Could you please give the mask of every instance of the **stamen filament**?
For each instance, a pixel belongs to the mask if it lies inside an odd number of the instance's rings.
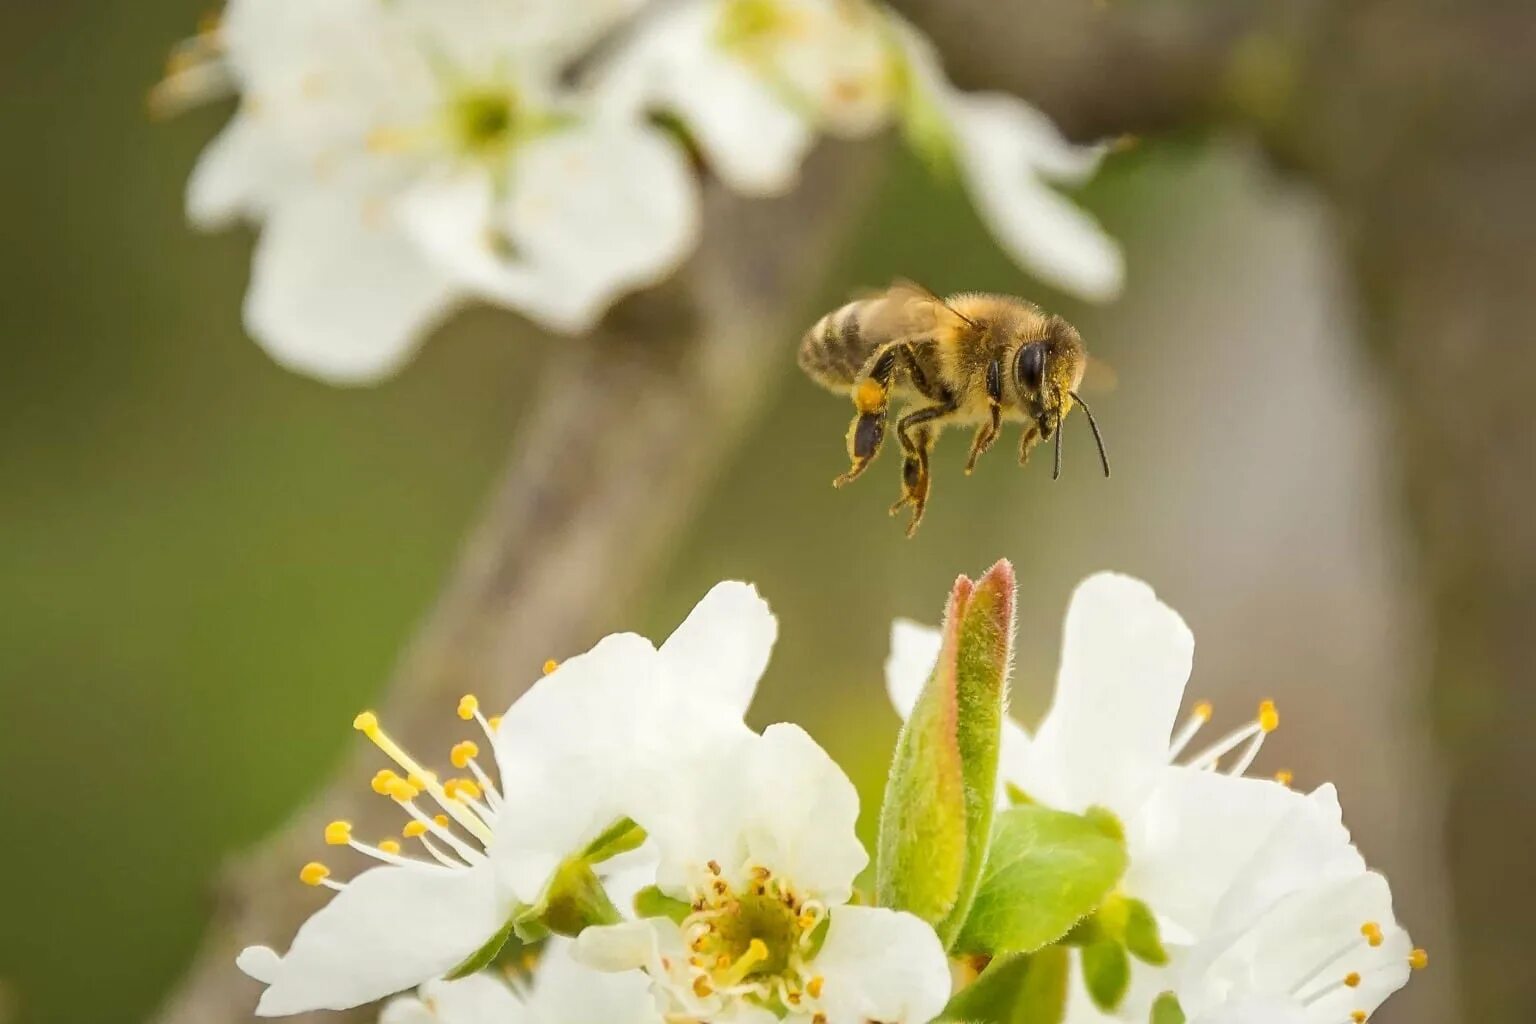
[[[445,825],[434,818],[430,818],[415,805],[414,801],[398,801],[413,819],[423,823],[431,833],[437,836],[451,847],[468,863],[474,864],[484,860],[484,853],[476,850],[451,832]]]
[[[412,758],[382,730],[373,712],[365,712],[355,717],[354,726],[406,772],[413,784],[419,782],[444,810],[469,832],[487,846],[494,838],[491,829],[465,806],[448,798],[435,776]]]
[[[1261,729],[1250,740],[1237,762],[1228,769],[1228,775],[1234,777],[1240,777],[1244,775],[1256,758],[1263,744],[1267,734]]]
[[[1168,756],[1170,761],[1181,753],[1199,731],[1203,725],[1209,721],[1213,712],[1213,707],[1209,701],[1202,701],[1196,704],[1191,714],[1171,743]]]

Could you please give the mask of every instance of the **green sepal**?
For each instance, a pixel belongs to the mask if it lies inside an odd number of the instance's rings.
[[[1107,834],[1100,825],[1087,817],[1033,805],[1009,807],[1000,814],[983,875],[973,906],[954,948],[963,953],[995,955],[1033,951],[1063,938],[1095,911],[1122,876],[1128,862],[1124,842]]]
[[[1129,953],[1146,964],[1162,967],[1168,963],[1168,955],[1160,939],[1160,931],[1155,916],[1143,901],[1125,898],[1126,916],[1124,927],[1124,943]]]
[[[526,912],[527,908],[520,905],[500,930],[478,949],[444,975],[446,980],[456,980],[478,972],[494,962],[508,943],[514,940],[519,917]]]
[[[933,925],[947,948],[953,944],[971,908],[986,860],[995,803],[997,769],[1013,631],[1014,579],[1011,565],[1001,560],[976,583],[963,576],[956,582],[947,605],[939,658],[898,738],[881,813],[876,872],[877,904],[912,913]]]
[[[1149,1017],[1149,1024],[1186,1024],[1187,1019],[1175,994],[1171,991],[1162,993],[1154,1002]]]
[[[693,910],[688,902],[670,897],[663,893],[657,885],[650,885],[639,890],[634,897],[634,908],[638,917],[645,918],[659,917],[666,918],[680,924]]]
[[[1130,976],[1130,963],[1125,947],[1115,940],[1106,938],[1084,947],[1081,953],[1082,970],[1085,984],[1094,1003],[1105,1012],[1113,1012],[1122,1001],[1129,986]]]
[[[622,918],[589,863],[582,856],[565,861],[556,872],[547,888],[538,921],[551,932],[570,937],[578,936],[585,927],[618,923]]]
[[[1047,947],[1034,954],[1019,954],[994,959],[976,979],[953,996],[939,1019],[974,1024],[1059,1024],[1065,1017],[1069,969],[1067,951],[1059,947]]]
[[[580,856],[589,864],[598,864],[620,854],[632,851],[642,845],[646,838],[646,831],[629,818],[621,818],[591,842],[582,852]]]

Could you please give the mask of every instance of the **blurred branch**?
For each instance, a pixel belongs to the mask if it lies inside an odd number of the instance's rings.
[[[453,709],[460,694],[476,691],[489,706],[505,705],[538,674],[542,660],[582,651],[601,634],[626,595],[652,574],[750,417],[760,409],[779,368],[791,365],[795,327],[783,320],[805,304],[869,189],[877,154],[866,147],[823,150],[806,167],[806,180],[788,200],[750,201],[713,193],[706,198],[704,243],[687,270],[670,283],[621,303],[593,339],[572,346],[545,386],[483,519],[474,531],[442,596],[403,658],[388,689],[381,716],[411,750],[445,751],[463,731]],[[159,1016],[165,1024],[214,1024],[249,1021],[260,988],[234,969],[234,956],[243,945],[266,941],[283,950],[301,921],[322,903],[325,894],[298,884],[294,871],[314,855],[325,821],[352,819],[363,833],[388,834],[400,825],[394,808],[370,793],[371,751],[361,743],[324,791],[276,837],[229,868],[218,890],[216,912],[194,967]],[[315,1015],[335,1024],[337,1014]]]

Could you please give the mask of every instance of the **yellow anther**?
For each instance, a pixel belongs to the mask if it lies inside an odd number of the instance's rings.
[[[816,1013],[812,1018],[812,1024],[827,1024],[828,1019],[825,1013]]]
[[[401,851],[401,846],[399,842],[391,838],[381,840],[377,847],[384,853],[392,855],[398,855]]]
[[[824,976],[817,975],[813,977],[807,982],[806,991],[813,999],[820,999],[824,985]]]
[[[1384,940],[1382,932],[1378,923],[1374,922],[1368,922],[1361,926],[1361,933],[1368,941],[1370,947],[1379,947]]]
[[[729,955],[721,953],[715,959],[714,968],[718,970],[723,970],[730,966],[731,961]]]
[[[706,976],[701,975],[694,978],[692,988],[695,995],[701,998],[709,996],[713,990]]]
[[[477,757],[479,753],[479,748],[473,741],[465,740],[455,745],[451,750],[450,759],[455,768],[462,770],[466,768],[471,760]]]
[[[1260,730],[1265,733],[1274,732],[1279,726],[1279,716],[1275,703],[1271,700],[1265,700],[1259,705],[1258,722]]]
[[[802,914],[797,919],[797,923],[802,930],[810,930],[817,922],[817,918],[811,914]]]
[[[356,715],[353,724],[353,728],[366,734],[371,734],[377,731],[379,727],[377,715],[369,710]]]
[[[502,716],[496,715],[498,716],[492,716],[488,719],[487,724],[492,732],[498,730],[502,720]]]
[[[707,867],[711,874],[717,876],[721,875],[721,868],[719,864],[716,860],[711,859],[707,863]]]
[[[481,795],[480,787],[472,780],[465,778],[455,778],[449,780],[444,786],[445,793],[452,799],[466,798],[471,799],[478,799]]]
[[[427,823],[413,819],[406,824],[402,830],[402,835],[406,838],[418,838],[425,834],[428,830]]]
[[[479,707],[478,699],[473,695],[464,695],[460,700],[458,704],[457,711],[458,717],[467,721],[473,719]]]
[[[551,674],[557,670],[559,666],[559,662],[554,659],[548,659],[543,663],[542,670],[543,674],[547,675]]]
[[[415,799],[420,793],[419,789],[406,780],[397,777],[391,780],[386,791],[387,795],[401,802],[407,802]]]
[[[1192,712],[1195,717],[1207,722],[1211,720],[1214,710],[1213,703],[1208,700],[1201,700],[1195,704]]]
[[[1294,776],[1290,770],[1281,770],[1275,774],[1274,779],[1283,786],[1291,786]]]
[[[1416,970],[1420,970],[1425,969],[1428,965],[1428,955],[1426,950],[1422,948],[1415,948],[1410,952],[1408,960],[1411,969]]]
[[[1356,1010],[1351,1013],[1351,1020],[1356,1024],[1365,1024],[1368,1018],[1368,1016],[1366,1012],[1362,1010]]]
[[[338,820],[328,824],[325,829],[324,838],[327,845],[340,846],[347,845],[351,840],[351,825],[348,821]]]
[[[411,785],[419,790],[429,789],[432,783],[436,782],[436,776],[430,772],[423,774],[413,772],[407,775],[406,780]]]
[[[391,786],[400,779],[398,775],[390,769],[382,769],[374,775],[371,783],[372,789],[380,795],[389,795]]]
[[[785,1000],[792,1006],[798,1006],[802,1000],[802,993],[792,990],[787,990],[785,994]]]
[[[433,822],[440,827],[445,828],[449,827],[450,821],[446,814],[439,813],[433,816]]]
[[[1358,987],[1361,981],[1361,975],[1357,972],[1350,972],[1343,980],[1343,984],[1348,987],[1353,988]]]
[[[321,862],[310,862],[301,869],[299,876],[303,883],[312,886],[319,886],[330,874],[330,870]]]

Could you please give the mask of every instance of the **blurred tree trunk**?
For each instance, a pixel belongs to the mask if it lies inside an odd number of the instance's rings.
[[[787,200],[744,200],[714,189],[705,198],[705,239],[688,268],[667,284],[617,306],[594,337],[572,344],[543,387],[482,520],[472,533],[441,597],[407,650],[385,695],[380,717],[408,750],[443,752],[464,733],[453,710],[460,695],[475,692],[489,708],[505,706],[535,678],[544,659],[580,652],[605,632],[625,597],[650,576],[684,527],[744,424],[761,408],[774,380],[791,365],[799,325],[786,322],[806,305],[866,198],[878,154],[869,148],[827,147],[806,166],[804,184]],[[233,966],[240,947],[257,942],[285,948],[299,925],[328,895],[299,884],[295,871],[318,851],[327,820],[353,820],[363,834],[387,835],[401,825],[398,810],[367,787],[378,758],[360,743],[329,785],[270,842],[230,866],[216,890],[215,912],[197,959],[158,1017],[167,1024],[232,1024],[249,1020],[260,989]],[[326,1012],[299,1017],[336,1024],[343,1017]],[[365,1008],[348,1016],[370,1020],[377,1012]]]
[[[1079,138],[1214,122],[1255,132],[1279,161],[1309,177],[1331,200],[1357,289],[1363,335],[1388,379],[1407,515],[1428,599],[1433,656],[1422,682],[1448,776],[1446,825],[1465,1019],[1485,1024],[1536,1022],[1536,975],[1526,963],[1536,945],[1536,889],[1528,879],[1529,852],[1536,838],[1536,488],[1536,19],[1536,3],[1524,0],[1152,0],[1098,6],[1076,0],[895,0],[940,45],[961,85],[1012,90],[1038,103]]]

